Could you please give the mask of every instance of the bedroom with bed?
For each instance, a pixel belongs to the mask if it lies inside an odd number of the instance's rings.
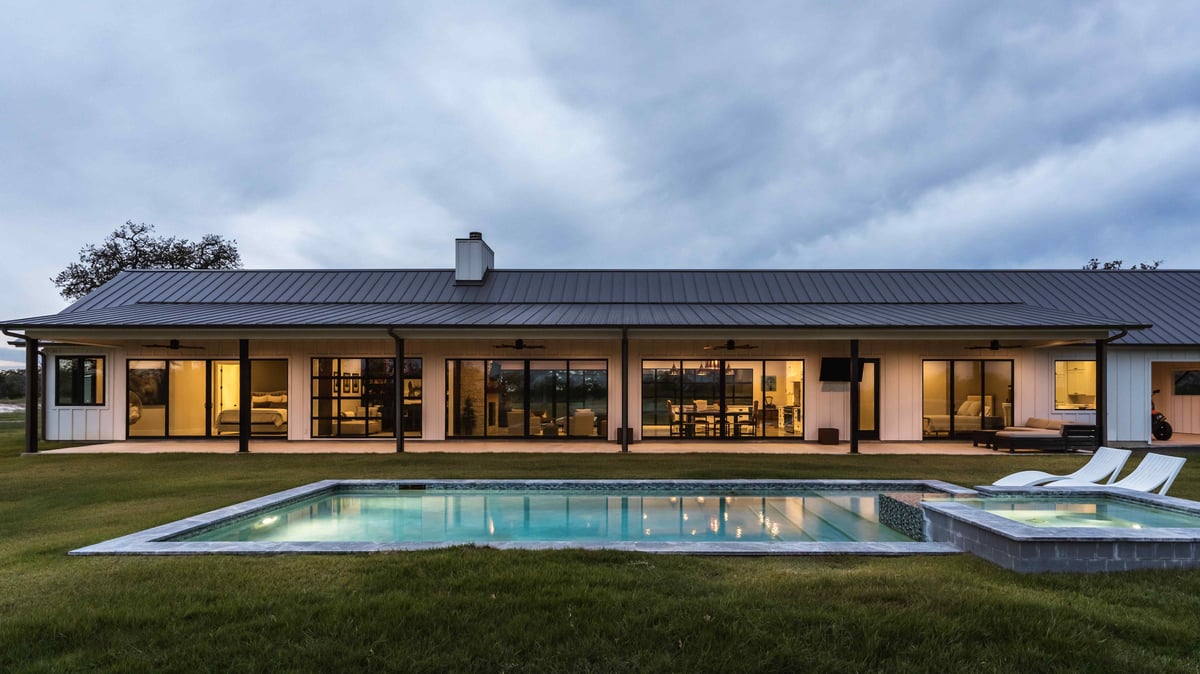
[[[287,385],[287,362],[282,360],[256,360],[251,363],[251,434],[287,436],[289,404]],[[238,385],[239,369],[237,363],[217,363],[214,374],[214,395],[215,433],[222,435],[235,435],[239,432],[240,414],[238,395]]]
[[[286,390],[265,392],[252,392],[251,401],[251,434],[275,434],[286,435],[288,419],[288,398]],[[240,416],[240,409],[236,407],[219,410],[216,425],[219,434],[235,434],[239,432]]]

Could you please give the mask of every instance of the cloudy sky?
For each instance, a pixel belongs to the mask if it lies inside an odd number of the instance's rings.
[[[289,2],[9,3],[0,30],[0,284],[0,320],[56,312],[66,305],[48,279],[126,220],[155,224],[159,234],[195,238],[211,232],[236,240],[247,268],[447,268],[453,265],[453,238],[482,230],[502,268],[1077,268],[1089,259],[1164,260],[1165,268],[1200,268],[1200,40],[1200,2],[724,2],[333,3]],[[0,348],[0,362],[22,360],[21,352]]]

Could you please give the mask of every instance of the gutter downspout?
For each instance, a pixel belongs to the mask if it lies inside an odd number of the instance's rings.
[[[249,339],[239,339],[239,435],[238,454],[248,453],[251,434],[252,412],[252,398],[251,394],[252,378]]]
[[[1096,387],[1097,391],[1096,404],[1096,420],[1097,442],[1098,446],[1106,446],[1108,441],[1107,430],[1107,345],[1128,335],[1128,330],[1121,330],[1118,334],[1104,339],[1096,340],[1095,346],[1096,350]]]
[[[629,438],[632,432],[629,423],[629,376],[628,327],[622,327],[621,348],[621,425],[619,429],[622,453],[629,453]]]
[[[386,333],[393,338],[395,346],[394,389],[395,404],[394,409],[395,449],[396,453],[404,453],[404,435],[403,422],[405,409],[404,400],[404,384],[403,380],[404,364],[404,353],[405,347],[404,338],[395,333],[395,328],[389,327]]]
[[[25,378],[26,382],[25,401],[25,440],[24,454],[36,454],[38,450],[39,426],[38,422],[39,416],[38,412],[41,393],[39,389],[38,366],[38,340],[2,329],[3,334],[24,341],[26,352],[26,367]]]
[[[860,388],[859,378],[861,374],[861,364],[859,354],[859,339],[850,339],[850,420],[849,439],[850,445],[849,454],[859,454],[859,432],[861,411]]]

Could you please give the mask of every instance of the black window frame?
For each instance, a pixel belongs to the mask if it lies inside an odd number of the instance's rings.
[[[560,403],[569,418],[578,401],[573,394],[580,390],[576,387],[586,385],[574,381],[571,372],[604,372],[604,409],[596,412],[603,420],[603,426],[597,426],[597,435],[572,436],[567,429],[554,435],[538,435],[530,428],[527,414],[520,434],[488,434],[489,419],[499,420],[501,414],[509,411],[486,405],[476,413],[484,416],[483,433],[479,435],[464,434],[456,430],[449,411],[453,402],[447,393],[444,427],[445,437],[453,441],[481,440],[479,439],[510,441],[524,440],[545,441],[553,440],[570,442],[607,440],[608,401],[611,390],[612,363],[605,357],[459,357],[445,359],[446,391],[450,390],[451,368],[460,368],[463,363],[479,363],[483,365],[485,383],[490,364],[502,362],[521,362],[521,369],[510,371],[522,373],[522,398],[517,401],[525,411],[532,408],[531,382],[535,364],[562,363],[562,368],[536,369],[538,373],[553,372],[555,377],[562,376],[563,397]],[[582,363],[603,363],[602,370],[576,368],[571,365]]]
[[[376,439],[395,438],[397,433],[402,433],[407,440],[424,438],[423,423],[424,398],[423,393],[424,356],[405,356],[398,372],[394,356],[372,355],[326,355],[310,357],[309,374],[310,417],[309,430],[311,439]],[[343,432],[342,425],[346,420],[340,413],[343,400],[362,400],[393,398],[396,376],[407,384],[403,400],[404,416],[401,429],[392,428],[390,434],[370,432],[369,423],[362,423],[362,432]],[[394,424],[394,406],[402,403],[393,399],[389,406],[385,403],[380,425]],[[343,361],[359,361],[359,371],[353,375],[343,372]],[[377,366],[390,361],[391,376],[378,371],[371,372],[372,363]],[[319,361],[332,361],[329,373],[320,373]],[[325,423],[332,432],[316,433],[313,428]]]
[[[92,354],[88,355],[59,355],[55,357],[55,407],[102,407],[106,406],[105,397],[105,385],[106,373],[105,356]],[[86,403],[82,400],[85,387],[85,368],[83,362],[87,360],[95,361],[100,365],[92,370],[100,373],[101,381],[93,390],[95,401]],[[62,374],[60,370],[60,364],[64,361],[74,361],[74,366],[70,391],[71,400],[63,401],[63,388],[60,384]]]

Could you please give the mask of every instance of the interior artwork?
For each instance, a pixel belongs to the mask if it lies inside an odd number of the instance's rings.
[[[1187,395],[1200,395],[1200,370],[1183,370],[1174,373],[1174,394],[1182,396]]]

